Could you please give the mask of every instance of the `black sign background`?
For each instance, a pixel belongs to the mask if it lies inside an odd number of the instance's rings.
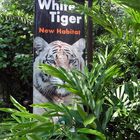
[[[35,37],[38,36],[42,37],[44,39],[49,43],[56,40],[60,40],[69,44],[72,44],[81,38],[84,38],[84,19],[83,15],[72,13],[65,11],[60,11],[60,15],[77,16],[82,16],[82,21],[81,19],[80,24],[75,23],[73,24],[70,23],[66,26],[62,26],[61,23],[53,22],[51,22],[50,16],[49,12],[53,10],[51,9],[47,10],[44,8],[45,9],[40,9],[39,5],[38,0],[36,0],[35,7],[35,34],[34,32]],[[43,27],[45,29],[50,29],[54,30],[59,29],[65,30],[66,29],[70,30],[71,29],[76,31],[80,31],[80,34],[63,34],[51,33],[47,33],[39,32],[40,27],[43,31]],[[78,2],[83,3],[82,0],[78,0],[74,2]],[[55,2],[59,3],[59,0],[55,0]],[[45,0],[47,1],[49,0]]]

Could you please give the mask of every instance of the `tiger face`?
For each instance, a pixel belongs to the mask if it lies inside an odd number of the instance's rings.
[[[48,64],[55,67],[59,67],[63,68],[67,70],[71,70],[71,69],[75,68],[81,71],[83,70],[84,62],[83,58],[82,57],[83,51],[85,47],[85,41],[84,39],[80,39],[75,43],[72,45],[70,45],[64,42],[60,41],[54,41],[49,44],[43,39],[40,37],[36,37],[34,41],[34,46],[35,52],[37,56],[35,59],[34,66],[34,85],[39,92],[45,96],[48,100],[53,101],[57,96],[57,99],[63,97],[64,97],[70,94],[69,92],[62,88],[58,88],[54,85],[58,84],[62,84],[65,83],[61,80],[55,77],[53,77],[49,75],[44,74],[38,67],[41,64]]]

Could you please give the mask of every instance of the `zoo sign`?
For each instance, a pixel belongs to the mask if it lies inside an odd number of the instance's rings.
[[[57,78],[45,74],[37,67],[41,64],[48,64],[55,67],[61,67],[67,70],[70,70],[74,68],[83,71],[84,61],[82,57],[83,51],[85,47],[84,30],[84,20],[83,15],[78,13],[74,13],[75,5],[69,5],[59,2],[59,0],[35,0],[35,28],[33,48],[34,50],[34,57],[33,80],[33,103],[41,103],[50,101],[52,102],[69,104],[72,100],[72,94],[65,89],[56,87],[56,84],[63,84],[63,81]],[[41,109],[34,109],[34,113],[41,113],[44,111]],[[83,4],[81,0],[74,1]]]
[[[47,0],[41,1],[43,0],[38,0],[38,2],[40,10],[46,9],[44,10],[49,10],[49,12],[48,16],[50,16],[50,19],[51,23],[59,23],[63,26],[67,26],[70,22],[70,24],[76,24],[74,23],[80,24],[80,23],[82,19],[82,17],[80,16],[76,16],[72,15],[68,16],[67,14],[60,14],[62,10],[63,11],[71,11],[75,9],[75,5],[69,5],[58,3],[54,0],[50,0],[46,1]]]

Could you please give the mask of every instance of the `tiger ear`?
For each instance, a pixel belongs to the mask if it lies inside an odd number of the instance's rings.
[[[85,48],[85,40],[86,39],[82,38],[80,39],[72,45],[73,47],[77,49],[77,51],[82,53]]]
[[[45,48],[49,47],[49,45],[44,39],[40,37],[37,37],[34,39],[33,46],[35,50],[35,52],[37,55],[41,54],[39,53],[45,49]]]

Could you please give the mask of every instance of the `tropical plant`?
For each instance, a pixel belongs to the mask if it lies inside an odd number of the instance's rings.
[[[105,56],[97,53],[97,57],[94,61],[92,70],[89,72],[87,68],[85,68],[85,72],[84,74],[76,70],[69,71],[69,72],[62,68],[55,68],[51,66],[47,65],[41,65],[40,68],[46,73],[59,78],[67,82],[65,85],[56,85],[65,88],[75,95],[75,100],[76,106],[66,106],[62,104],[58,105],[52,103],[48,103],[33,105],[35,107],[40,107],[49,110],[42,115],[36,115],[28,112],[12,98],[11,99],[13,103],[19,110],[3,108],[0,109],[2,111],[10,112],[12,117],[16,120],[11,122],[14,122],[12,129],[10,124],[7,128],[8,120],[3,125],[3,131],[1,136],[10,139],[17,139],[22,138],[26,140],[31,139],[57,139],[80,140],[81,138],[86,140],[91,139],[124,139],[123,133],[126,131],[119,131],[118,129],[122,127],[126,121],[125,119],[129,119],[133,120],[133,124],[128,121],[125,127],[126,130],[131,128],[137,135],[139,131],[139,115],[137,111],[140,102],[138,97],[139,91],[140,93],[139,83],[132,81],[126,82],[120,85],[115,82],[116,78],[123,75],[123,74],[117,64],[111,65],[111,66],[106,63],[112,53],[107,54],[107,51]],[[114,132],[110,133],[111,127],[114,123],[113,130],[117,125],[116,123],[118,119],[122,120],[118,126],[117,132],[113,131]],[[57,124],[54,124],[51,120],[52,117],[58,117],[60,118]],[[137,138],[133,134],[130,138]],[[81,107],[84,106],[85,110]],[[125,137],[129,138],[126,134]],[[6,135],[3,135],[5,131]]]
[[[140,64],[140,53],[139,28],[140,18],[139,5],[137,4],[137,0],[130,1],[126,0],[95,0],[92,7],[88,9],[87,5],[80,5],[70,0],[64,0],[69,4],[76,4],[76,11],[84,13],[86,16],[90,16],[93,20],[95,29],[94,32],[96,35],[95,42],[96,46],[94,56],[93,67],[90,72],[86,67],[84,73],[74,70],[68,72],[61,68],[55,68],[48,65],[41,65],[40,68],[46,73],[66,81],[65,85],[56,85],[65,88],[75,95],[76,106],[57,105],[52,103],[46,103],[32,106],[37,107],[45,108],[49,110],[42,115],[38,115],[30,113],[27,110],[11,97],[12,104],[18,109],[1,108],[0,110],[11,113],[11,118],[1,123],[0,135],[1,139],[14,140],[18,139],[29,140],[34,139],[41,140],[62,140],[82,140],[102,139],[121,140],[134,140],[139,138],[140,128],[140,118],[139,114],[140,106],[140,101],[139,97],[140,89]],[[31,32],[26,32],[27,34],[23,36],[21,35],[16,41],[11,37],[7,40],[7,30],[10,30],[14,36],[18,36],[13,32],[20,28],[19,24],[15,26],[13,20],[16,17],[5,15],[2,19],[6,30],[2,30],[2,35],[5,35],[5,39],[1,38],[0,41],[5,45],[11,48],[11,43],[14,49],[14,42],[17,42],[18,46],[25,46],[24,41],[28,40],[28,34],[31,38]],[[7,60],[12,60],[12,67],[20,69],[20,73],[31,68],[27,66],[30,55],[28,55],[29,50],[25,47],[25,52],[21,54],[22,50],[15,53]],[[0,63],[3,69],[3,72],[7,72],[8,65],[9,67],[9,62],[4,60],[9,56],[9,50],[3,50],[7,53],[2,53]],[[30,23],[30,20],[24,23],[23,11],[18,13],[22,18],[17,18],[20,24],[24,25]],[[20,5],[20,0],[17,1],[17,7],[13,7],[13,11],[17,8],[19,11],[24,4]],[[60,118],[57,124],[52,123],[52,117],[58,117]],[[19,77],[25,79],[31,74],[27,72],[24,76]],[[23,61],[26,66],[25,69],[20,66]],[[10,28],[11,18],[14,28]],[[25,31],[29,31],[30,28],[25,28]],[[26,13],[27,17],[29,16],[27,11]],[[24,31],[22,27],[22,34]],[[99,30],[103,30],[100,33]],[[26,45],[30,47],[30,44]],[[8,33],[9,37],[10,33]],[[4,54],[8,53],[8,55]],[[8,72],[8,74],[12,71]],[[16,86],[17,88],[17,81]]]

